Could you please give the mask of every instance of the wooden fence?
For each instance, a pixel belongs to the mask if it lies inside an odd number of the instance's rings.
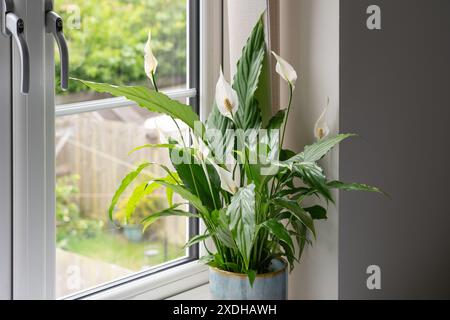
[[[159,136],[155,130],[149,130],[144,127],[142,120],[140,124],[138,118],[133,122],[128,122],[112,119],[114,114],[102,114],[95,112],[58,118],[56,125],[56,150],[57,176],[75,175],[79,176],[78,185],[79,193],[76,200],[84,217],[107,221],[107,210],[115,191],[126,174],[133,170],[142,162],[151,162],[169,164],[168,151],[163,149],[143,149],[129,156],[129,151],[138,146],[153,143],[159,143]],[[171,218],[165,221],[166,233],[170,235],[170,242],[178,244],[186,241],[186,221],[182,218]],[[166,176],[165,172],[156,166],[150,166],[145,172],[150,177],[156,178]],[[165,198],[165,192],[161,190],[158,195]]]

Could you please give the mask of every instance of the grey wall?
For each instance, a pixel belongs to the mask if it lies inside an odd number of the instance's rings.
[[[340,200],[339,293],[341,299],[355,298],[386,299],[409,298],[450,298],[450,211],[448,207],[450,172],[449,168],[450,72],[450,1],[446,0],[375,0],[341,0],[340,121],[341,131],[358,133],[360,138],[342,145],[340,151],[340,174],[342,179],[350,181],[356,180],[379,186],[390,194],[390,198],[367,194],[342,193]],[[382,9],[382,30],[370,31],[366,28],[366,8],[377,3]],[[381,266],[382,286],[381,291],[369,291],[366,287],[366,267],[373,264]]]

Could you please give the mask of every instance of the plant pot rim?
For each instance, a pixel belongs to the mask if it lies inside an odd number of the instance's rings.
[[[277,258],[273,260],[277,260],[283,262],[283,267],[279,270],[267,273],[262,274],[258,274],[255,279],[272,278],[287,271],[286,270],[288,265],[285,259],[281,258]],[[216,267],[209,266],[210,269],[225,276],[229,276],[230,277],[232,276],[242,278],[248,278],[248,274],[239,273],[235,273],[227,271],[222,270]]]

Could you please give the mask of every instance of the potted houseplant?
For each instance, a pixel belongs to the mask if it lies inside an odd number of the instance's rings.
[[[149,215],[141,221],[145,229],[159,219],[168,216],[196,217],[202,220],[206,228],[206,232],[189,240],[187,247],[210,240],[215,248],[205,246],[208,253],[202,260],[210,266],[210,286],[214,299],[286,299],[287,274],[299,260],[306,245],[316,238],[315,221],[327,218],[327,209],[321,205],[305,206],[305,200],[311,198],[322,198],[328,203],[333,203],[332,189],[380,192],[379,189],[362,184],[328,181],[318,162],[335,146],[353,135],[344,133],[331,137],[322,116],[315,128],[317,142],[307,147],[300,154],[283,148],[287,121],[291,108],[297,73],[287,62],[274,53],[277,60],[276,71],[289,85],[289,106],[270,117],[270,87],[268,73],[268,55],[265,41],[263,19],[259,19],[245,46],[232,86],[227,82],[222,73],[217,84],[215,104],[206,123],[200,122],[198,115],[188,106],[171,99],[159,91],[155,78],[157,61],[152,52],[150,35],[145,50],[145,70],[153,85],[153,90],[145,87],[125,87],[79,80],[89,87],[100,92],[107,92],[115,96],[124,96],[151,111],[165,114],[177,121],[183,121],[189,129],[190,141],[180,132],[178,137],[169,138],[167,143],[142,146],[138,148],[163,148],[168,150],[174,168],[160,165],[167,175],[136,186],[129,200],[131,206],[160,188],[166,188],[170,205],[167,209]],[[114,209],[122,194],[142,172],[147,167],[159,164],[145,162],[124,178],[112,200],[109,212],[110,219],[114,220]],[[172,203],[173,192],[187,201],[197,210],[193,212],[183,211],[184,203]]]

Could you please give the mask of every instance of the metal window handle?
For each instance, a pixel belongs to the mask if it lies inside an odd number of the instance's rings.
[[[1,31],[3,35],[7,36],[11,36],[14,38],[18,48],[21,62],[21,94],[28,94],[30,85],[30,58],[28,46],[25,38],[24,33],[25,28],[24,21],[13,12],[14,8],[12,0],[1,0]]]
[[[57,43],[59,49],[61,65],[61,90],[67,90],[68,86],[69,76],[69,55],[67,43],[63,31],[63,20],[58,14],[53,11],[53,2],[50,0],[46,0],[45,6],[46,14],[46,33],[52,33]]]

